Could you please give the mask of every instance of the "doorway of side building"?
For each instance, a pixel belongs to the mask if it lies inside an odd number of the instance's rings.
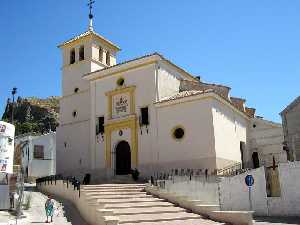
[[[258,152],[253,152],[252,156],[253,166],[255,168],[259,168],[260,164],[259,159]]]
[[[116,164],[115,162],[116,168],[116,175],[125,175],[130,174],[131,170],[131,152],[129,143],[125,141],[120,141],[116,147]]]

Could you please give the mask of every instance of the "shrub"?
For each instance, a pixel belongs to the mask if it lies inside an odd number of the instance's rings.
[[[131,173],[133,180],[137,181],[139,177],[139,173],[140,174],[138,170],[135,168],[135,169],[131,171]]]

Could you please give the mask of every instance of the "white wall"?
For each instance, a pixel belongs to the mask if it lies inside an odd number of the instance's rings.
[[[169,192],[175,193],[179,195],[187,196],[189,199],[200,200],[204,204],[219,204],[219,196],[218,185],[216,181],[215,183],[215,177],[211,176],[207,178],[204,176],[193,177],[193,178],[190,182],[189,177],[183,176],[175,176],[170,180],[166,180],[165,183],[165,189]]]
[[[22,151],[25,153],[21,152],[22,162],[22,167],[25,172],[28,166],[28,177],[40,177],[52,175],[56,174],[56,132],[51,132],[45,135],[37,136],[28,136],[17,139],[18,143],[26,141],[28,142]],[[34,159],[34,145],[39,145],[44,146],[44,159]]]
[[[156,136],[157,147],[154,162],[155,167],[159,166],[164,168],[208,168],[215,169],[216,165],[215,156],[212,119],[211,99],[206,98],[206,99],[189,102],[185,102],[178,104],[157,107],[157,138]],[[184,139],[178,140],[174,139],[172,135],[172,130],[178,125],[183,127],[185,131]]]
[[[72,175],[83,173],[90,167],[90,161],[89,130],[90,132],[89,125],[90,127],[89,121],[83,122],[73,123],[66,126],[61,126],[57,128],[57,174],[66,173]]]
[[[249,210],[250,208],[248,190],[244,180],[246,175],[249,174],[253,175],[254,179],[254,184],[252,190],[252,199],[253,209],[256,215],[283,216],[299,216],[300,212],[299,204],[300,205],[300,164],[299,162],[289,162],[287,163],[280,163],[278,167],[280,190],[280,197],[267,197],[265,173],[264,167],[261,167],[255,170],[251,170],[249,173],[223,179],[220,184],[221,202],[221,208],[224,210]]]
[[[273,213],[271,212],[273,214],[281,215],[288,216],[286,215],[295,216],[299,216],[300,214],[300,207],[299,209],[300,201],[300,162],[288,162],[290,163],[285,163],[279,164],[279,176],[281,192],[281,197],[277,199],[277,203],[273,208]]]
[[[178,72],[176,72],[166,65],[166,64],[161,63],[159,64],[158,75],[158,100],[162,99],[162,98],[170,96],[175,94],[179,92],[180,80],[179,80],[181,76],[180,75]]]
[[[44,146],[44,160],[33,159],[30,166],[31,173],[30,171],[30,176],[37,177],[39,177],[51,175],[55,175],[56,173],[56,134],[55,132],[51,132],[51,133],[37,137],[32,140],[32,143],[33,149],[35,145],[40,145]]]
[[[249,195],[248,188],[245,183],[245,178],[247,174],[251,174],[254,178],[254,184],[251,189],[252,203],[253,209],[256,215],[268,215],[266,189],[265,172],[263,167],[254,170],[252,170],[248,173],[246,173],[232,177],[227,177],[222,180],[220,184],[220,201],[222,210],[247,210],[245,211],[251,210],[250,208]]]
[[[223,168],[233,164],[236,162],[241,162],[240,142],[246,142],[247,136],[247,119],[234,110],[220,102],[216,100],[213,100],[212,106],[214,134],[215,148],[217,160],[217,168]]]

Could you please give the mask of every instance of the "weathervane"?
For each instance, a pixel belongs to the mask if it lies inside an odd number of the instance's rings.
[[[90,9],[89,14],[89,30],[93,30],[93,16],[92,12],[93,4],[96,2],[93,0],[89,0],[89,3],[87,4],[89,7],[89,11]]]

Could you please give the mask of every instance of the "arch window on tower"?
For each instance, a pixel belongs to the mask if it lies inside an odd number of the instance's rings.
[[[110,66],[110,53],[108,50],[106,53],[106,65]]]
[[[77,117],[78,114],[76,110],[74,110],[72,114],[74,118]]]
[[[70,64],[74,64],[75,62],[75,49],[73,49],[75,48],[71,49],[70,54]]]
[[[84,60],[84,56],[85,58],[84,53],[84,46],[80,46],[79,51],[79,61],[80,61]]]
[[[103,50],[101,46],[99,46],[99,59],[98,59],[101,63],[103,60]]]

